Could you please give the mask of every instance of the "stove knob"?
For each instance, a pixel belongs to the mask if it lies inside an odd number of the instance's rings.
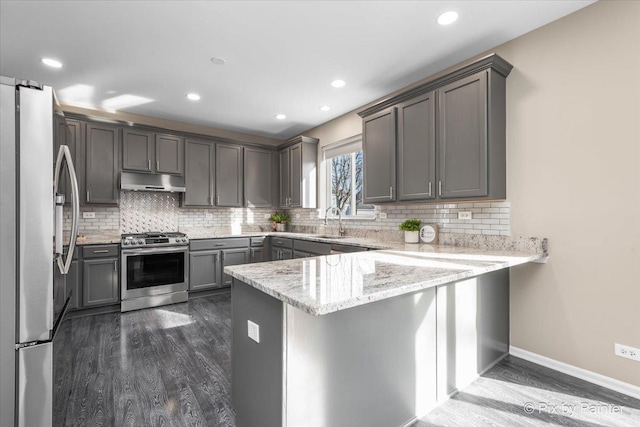
[[[144,244],[144,240],[142,239],[138,239],[136,243],[139,245],[140,245]]]
[[[123,243],[124,246],[126,246],[130,245],[131,242],[129,240],[125,240]]]
[[[182,242],[186,243],[187,241],[187,239],[186,238],[182,238]]]

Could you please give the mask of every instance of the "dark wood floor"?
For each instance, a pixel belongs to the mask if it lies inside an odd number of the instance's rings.
[[[230,374],[231,316],[230,293],[224,293],[214,296],[191,299],[188,303],[126,313],[105,314],[68,320],[63,329],[56,350],[58,392],[55,397],[54,426],[231,426],[235,424],[231,403]],[[511,357],[499,364],[453,398],[438,407],[413,426],[533,426],[537,425],[600,426],[640,426],[640,401],[556,372],[522,360]],[[604,404],[617,405],[622,413],[608,412],[593,414],[590,408],[604,408]],[[527,402],[532,404],[533,412],[529,414],[525,410]],[[577,405],[571,413],[566,409]],[[590,406],[581,410],[582,403]],[[550,413],[554,407],[559,414]]]

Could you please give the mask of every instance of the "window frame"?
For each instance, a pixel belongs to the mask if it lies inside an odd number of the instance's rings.
[[[352,157],[352,165],[355,165],[355,153],[362,150],[362,134],[360,134],[322,147],[320,174],[320,179],[323,184],[320,187],[320,209],[318,217],[321,219],[337,219],[339,216],[331,212],[327,214],[326,210],[330,207],[332,190],[331,175],[331,164],[330,159],[337,156],[326,157],[333,150],[346,145],[357,145],[358,149],[343,154],[350,154]],[[356,215],[343,215],[342,220],[375,220],[377,216],[377,206],[373,205],[374,209],[365,211],[365,213],[358,213],[355,191],[352,191],[351,200],[351,205],[355,208]],[[351,171],[352,176],[351,179],[352,186],[355,186],[356,178],[355,168],[352,166]]]

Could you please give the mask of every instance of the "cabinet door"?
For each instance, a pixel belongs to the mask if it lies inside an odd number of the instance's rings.
[[[272,207],[272,183],[271,179],[272,173],[272,160],[273,152],[269,150],[263,150],[255,148],[244,148],[244,188],[245,206],[250,207]]]
[[[153,172],[154,166],[154,135],[151,133],[132,128],[130,129],[126,128],[123,130],[122,159],[122,169],[143,172]]]
[[[302,151],[303,147],[301,142],[290,147],[290,188],[291,188],[290,192],[289,207],[301,207],[302,170]]]
[[[242,207],[243,203],[243,162],[242,147],[232,145],[216,144],[216,205],[228,207]]]
[[[113,205],[117,204],[118,200],[119,147],[120,143],[119,136],[119,128],[100,124],[87,124],[86,129],[86,146],[85,153],[86,157],[85,168],[86,202],[90,204],[106,204]]]
[[[83,272],[82,293],[83,307],[89,307],[114,304],[119,303],[118,280],[118,258],[97,258],[83,261]]]
[[[272,248],[271,251],[271,255],[270,260],[273,261],[280,260],[280,253],[281,249],[276,248]]]
[[[222,263],[223,269],[227,266],[245,264],[249,263],[249,252],[250,252],[248,248],[242,248],[238,249],[229,249],[221,251],[222,253]],[[224,286],[231,286],[232,282],[232,277],[228,275],[223,272],[222,277],[223,277],[222,284]]]
[[[445,86],[438,90],[439,116],[438,142],[439,156],[439,196],[443,198],[457,198],[487,196],[487,83],[486,72],[483,71]]]
[[[190,260],[189,269],[190,273],[189,282],[189,291],[195,291],[213,288],[221,287],[221,274],[220,251],[202,251],[200,252],[191,252],[189,256]]]
[[[394,106],[371,116],[364,118],[363,123],[364,199],[364,203],[375,203],[395,201],[396,179],[396,111]]]
[[[288,148],[279,151],[279,207],[284,208],[289,206],[290,189],[290,153]]]
[[[76,177],[78,181],[79,191],[82,192],[81,179],[82,178],[80,160],[79,152],[80,154],[79,146],[82,142],[82,123],[75,120],[66,120],[66,124],[62,121],[58,123],[56,147],[54,154],[54,167],[60,145],[67,145],[70,151],[76,172]],[[59,193],[65,194],[65,204],[70,204],[72,199],[71,192],[71,187],[65,162],[61,173],[59,185]]]
[[[183,206],[206,207],[213,206],[214,180],[214,144],[209,142],[193,140],[187,140],[185,144],[185,180],[186,190],[183,201]]]
[[[80,271],[80,262],[77,260],[72,260],[69,271],[66,278],[66,286],[67,290],[71,289],[71,299],[69,305],[69,310],[73,310],[78,309],[82,307],[82,301],[80,293],[81,292]]]
[[[184,173],[184,142],[183,138],[171,135],[157,134],[155,137],[155,171],[159,173],[173,174],[182,176]]]
[[[293,250],[289,249],[281,249],[281,259],[293,259]]]
[[[435,95],[433,91],[426,94],[398,105],[398,200],[422,200],[435,198],[436,174],[435,129]]]
[[[255,248],[251,248],[250,251],[251,263],[254,263],[266,261],[265,256],[265,252],[263,247],[257,247]]]
[[[305,258],[313,256],[312,254],[306,252],[295,250],[293,252],[293,257],[294,259]]]

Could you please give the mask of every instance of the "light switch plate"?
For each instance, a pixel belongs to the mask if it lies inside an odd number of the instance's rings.
[[[205,219],[209,220],[213,219],[213,215],[209,213],[208,213],[206,214],[205,215]]]
[[[83,212],[83,219],[94,219],[95,217],[95,212]]]
[[[458,212],[458,219],[463,220],[471,220],[472,218],[472,212],[470,211],[461,211],[463,212]]]
[[[383,212],[380,212],[379,214],[379,218],[382,219],[386,219],[387,217],[387,213]]]
[[[260,343],[260,340],[259,325],[249,320],[247,321],[248,327],[248,337],[253,340],[257,343]]]

